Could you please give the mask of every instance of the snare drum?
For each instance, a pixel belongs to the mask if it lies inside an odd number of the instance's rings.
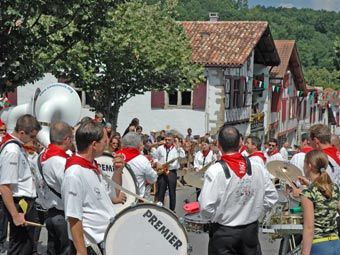
[[[283,225],[287,224],[292,225],[292,224],[294,225],[303,224],[303,219],[302,215],[294,215],[290,214],[286,215],[280,214],[276,214],[271,217],[271,223],[272,225],[276,225],[278,224]]]
[[[209,221],[207,220],[202,219],[200,213],[196,213],[194,214],[188,214],[184,216],[185,226],[186,230],[189,232],[199,233],[208,232],[209,230]]]
[[[105,153],[96,159],[97,163],[98,163],[103,174],[103,176],[107,176],[104,179],[107,191],[115,194],[114,189],[113,183],[110,181],[113,175],[113,156],[109,154]],[[122,177],[122,187],[138,195],[139,191],[136,178],[131,168],[124,167]],[[115,212],[118,213],[124,209],[138,202],[137,198],[126,193],[126,202],[123,204],[114,204]]]
[[[174,213],[166,208],[151,204],[139,204],[125,209],[118,214],[108,228],[105,235],[105,255],[134,255],[138,254],[153,255],[184,255],[188,254],[188,243],[186,231]]]

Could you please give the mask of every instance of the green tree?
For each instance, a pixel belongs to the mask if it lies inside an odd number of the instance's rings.
[[[108,15],[108,26],[103,29],[96,41],[89,43],[79,43],[69,51],[62,60],[56,61],[53,73],[57,74],[62,71],[74,84],[84,89],[94,97],[90,104],[105,115],[108,120],[116,126],[120,107],[132,96],[152,90],[167,90],[184,89],[192,87],[203,73],[202,68],[191,63],[191,48],[182,26],[171,17],[173,11],[169,8],[162,9],[160,4],[150,5],[138,1],[118,5],[116,10]]]
[[[65,54],[80,40],[84,40],[90,42],[97,38],[101,27],[105,25],[107,11],[114,7],[118,1],[108,0],[46,0],[42,1],[38,0],[2,0],[0,3],[0,72],[0,91],[13,90],[16,86],[23,85],[28,82],[33,82],[43,75],[55,61]],[[46,52],[57,49],[50,59],[44,58]]]

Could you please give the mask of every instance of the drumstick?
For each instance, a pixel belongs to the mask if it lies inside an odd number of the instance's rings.
[[[28,226],[40,227],[44,227],[46,226],[38,223],[27,221],[25,221],[25,224]]]
[[[290,178],[285,172],[285,168],[282,168],[281,170],[283,174],[284,174],[287,179],[287,180],[290,184],[292,188],[295,188],[296,186]]]

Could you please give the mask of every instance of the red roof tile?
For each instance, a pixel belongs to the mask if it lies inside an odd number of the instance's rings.
[[[196,21],[192,22],[181,22],[191,42],[193,50],[193,61],[197,63],[208,65],[229,66],[240,66],[244,64],[268,27],[268,22],[234,21],[221,21],[217,22],[203,21]]]
[[[287,69],[288,71],[289,61],[290,59],[295,45],[295,41],[293,40],[275,40],[275,45],[279,55],[281,61],[279,65],[275,67],[271,70],[271,75],[274,77],[279,78],[283,78],[286,73]]]

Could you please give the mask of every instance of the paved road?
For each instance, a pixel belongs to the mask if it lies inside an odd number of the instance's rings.
[[[188,239],[193,249],[192,255],[207,255],[208,236],[206,233],[198,234],[192,233],[188,233]],[[185,199],[191,200],[195,199],[195,189],[186,187],[185,189],[178,189],[177,194],[177,199],[176,212],[179,217],[184,217],[184,212],[182,208]],[[261,242],[262,254],[265,255],[274,255],[278,254],[279,246],[279,241],[271,242],[268,240],[268,236],[260,233],[259,237]],[[42,254],[46,254],[47,233],[45,229],[42,229],[38,250]],[[4,253],[0,253],[0,255],[6,254]],[[142,255],[148,255],[146,254],[139,254]]]

